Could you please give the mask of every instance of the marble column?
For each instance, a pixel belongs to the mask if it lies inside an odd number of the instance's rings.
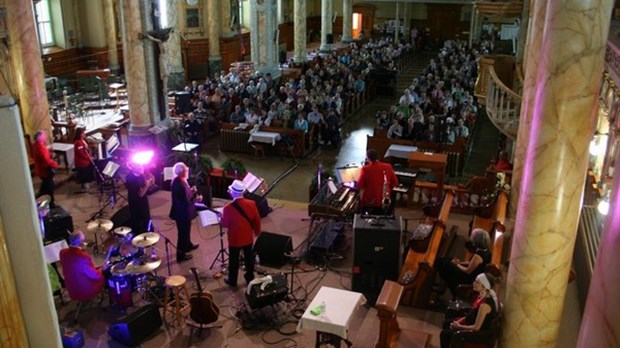
[[[469,47],[473,47],[474,29],[477,9],[476,9],[475,5],[472,5],[472,10],[470,18],[470,23],[469,32],[468,43]]]
[[[278,48],[276,44],[277,16],[276,12],[277,8],[276,0],[262,0],[259,4],[259,0],[250,0],[250,22],[251,30],[250,34],[251,44],[251,56],[255,66],[256,70],[264,74],[270,73],[274,78],[280,75],[278,64],[277,50]]]
[[[410,15],[411,9],[408,2],[404,2],[403,5],[403,37],[407,40],[405,41],[410,42],[410,29],[411,31],[410,24]]]
[[[220,19],[218,6],[219,2],[218,0],[207,0],[208,26],[209,48],[208,68],[209,74],[212,76],[216,73],[218,73],[222,70],[221,61],[219,40],[220,36]]]
[[[532,116],[522,117],[529,134],[526,144],[518,144],[525,149],[523,174],[506,286],[504,322],[501,340],[501,347],[555,347],[558,334],[571,264],[588,162],[588,150],[593,128],[603,61],[613,2],[585,2],[578,0],[561,1],[535,2],[534,16],[539,10],[546,13],[542,35],[528,38],[540,42],[532,45],[539,50],[528,52],[528,68],[535,64],[538,68],[526,71],[522,112]]]
[[[343,17],[342,21],[343,25],[343,32],[341,42],[349,42],[353,41],[352,34],[352,24],[353,20],[352,5],[352,0],[343,0]]]
[[[51,134],[51,124],[49,114],[49,106],[44,81],[44,71],[36,28],[32,2],[19,0],[5,0],[6,12],[6,21],[10,51],[12,76],[14,76],[14,98],[19,104],[24,127],[24,132],[32,137],[39,130],[43,130]]]
[[[332,0],[321,0],[321,41],[319,51],[330,51],[332,45],[328,43],[327,36],[332,33]]]
[[[400,33],[399,28],[400,30],[399,12],[400,2],[397,1],[396,3],[395,10],[395,16],[396,26],[394,36],[394,41],[397,42],[399,41],[399,35]]]
[[[153,138],[148,130],[165,116],[161,118],[160,103],[164,98],[161,77],[157,72],[159,68],[155,56],[157,49],[157,44],[144,37],[145,32],[152,29],[152,25],[147,25],[150,18],[149,2],[129,0],[120,0],[123,47],[123,54],[129,107],[130,123],[130,142],[136,144],[149,141]]]
[[[307,52],[307,29],[306,25],[307,9],[307,0],[294,0],[294,61],[298,63],[306,62]]]
[[[115,73],[119,73],[120,67],[118,58],[117,41],[117,37],[116,24],[114,12],[114,7],[113,0],[104,0],[103,4],[104,16],[105,33],[106,43],[108,51],[108,65],[111,71]]]
[[[220,6],[218,10],[220,14],[220,37],[230,37],[236,35],[232,28],[232,15],[238,16],[238,13],[234,14],[231,13],[231,7],[229,1],[224,2],[220,2],[218,6]]]
[[[604,228],[599,245],[598,253],[591,280],[584,312],[582,318],[577,347],[618,347],[620,342],[620,297],[616,294],[620,293],[620,259],[617,254],[620,249],[620,176],[616,173],[612,187],[609,210],[604,224]],[[615,164],[620,163],[620,151],[616,155]]]
[[[529,26],[530,8],[530,1],[524,1],[523,4],[520,27],[519,32],[517,49],[516,58],[516,63],[524,66],[525,54],[525,47],[527,34]]]
[[[170,55],[169,60],[169,75],[167,87],[168,89],[173,91],[182,90],[185,85],[185,74],[183,66],[181,43],[181,35],[179,21],[179,2],[176,0],[167,0],[167,16],[168,22],[167,27],[170,27],[174,28],[167,42],[168,47],[168,51]]]

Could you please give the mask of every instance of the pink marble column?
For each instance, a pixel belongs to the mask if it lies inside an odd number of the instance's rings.
[[[117,34],[113,0],[104,0],[103,4],[104,16],[105,28],[106,44],[108,48],[108,54],[109,68],[113,71],[117,72],[120,68],[118,57],[117,44]]]
[[[539,49],[528,51],[528,67],[537,66],[537,72],[526,71],[522,121],[529,134],[523,158],[523,171],[504,302],[505,320],[501,340],[501,347],[555,347],[561,318],[576,234],[588,160],[588,149],[593,129],[604,54],[611,14],[612,2],[584,2],[579,0],[537,2],[534,6],[534,17],[539,17],[537,11],[545,11],[545,22],[540,35],[528,39],[541,41],[531,45]]]
[[[582,318],[577,347],[620,347],[620,295],[620,259],[617,254],[620,249],[620,174],[616,173],[611,194],[609,211],[605,221],[603,233],[600,241],[598,254],[590,284],[585,308]],[[620,163],[620,153],[617,153],[615,163]]]
[[[147,68],[145,52],[145,39],[140,36],[143,32],[143,23],[141,13],[141,6],[139,1],[125,0],[121,2],[121,10],[123,49],[123,55],[126,77],[130,119],[130,133],[140,136],[141,133],[147,134],[146,130],[153,126],[153,120],[152,111],[158,112],[149,99],[149,91],[153,92],[151,89],[147,80]]]
[[[34,17],[32,1],[12,0],[5,0],[7,15],[6,20],[9,42],[11,62],[17,95],[13,96],[19,103],[24,127],[24,133],[32,136],[39,130],[51,131],[51,124],[49,114],[49,108],[44,80],[44,71]]]

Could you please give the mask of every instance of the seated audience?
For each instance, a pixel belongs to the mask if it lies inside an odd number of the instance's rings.
[[[488,232],[478,228],[473,230],[470,239],[471,243],[467,246],[474,255],[467,261],[462,261],[457,258],[451,258],[445,257],[436,259],[436,266],[440,276],[445,282],[454,297],[456,289],[460,284],[466,284],[472,282],[476,276],[484,272],[487,265],[491,259],[491,254],[489,250],[490,242],[490,238]]]
[[[477,276],[473,282],[473,289],[479,294],[474,302],[472,309],[467,312],[465,316],[457,318],[446,318],[443,325],[443,329],[440,334],[440,343],[442,348],[446,348],[450,347],[450,342],[454,333],[460,330],[466,330],[479,331],[492,329],[492,321],[496,318],[500,304],[496,294],[493,288],[495,284],[495,279],[489,274],[482,273]]]
[[[300,112],[297,117],[297,118],[294,123],[294,129],[302,131],[305,133],[309,132],[308,131],[308,120],[307,122],[304,118],[304,113],[302,112]]]

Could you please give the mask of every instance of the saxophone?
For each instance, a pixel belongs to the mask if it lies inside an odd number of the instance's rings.
[[[383,172],[383,183],[382,198],[383,196],[382,203],[382,208],[386,213],[388,212],[391,205],[391,200],[390,196],[389,187],[388,188],[389,183],[387,178],[387,174],[385,170]]]

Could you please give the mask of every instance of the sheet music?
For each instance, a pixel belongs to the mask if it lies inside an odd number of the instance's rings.
[[[202,227],[205,227],[219,224],[219,218],[218,214],[208,210],[203,210],[198,212],[198,213]],[[223,207],[219,207],[212,210],[218,211],[221,214],[223,210]]]
[[[356,182],[359,177],[361,171],[361,167],[347,167],[349,168],[338,169],[338,173],[340,177],[340,182],[347,183],[352,182]]]
[[[264,180],[263,179],[256,176],[250,172],[247,172],[247,173],[242,181],[246,188],[248,192],[252,193],[258,189]]]
[[[48,244],[44,246],[44,252],[47,262],[50,263],[58,262],[59,260],[59,254],[62,249],[68,248],[68,244],[67,244],[66,240],[62,239],[62,240],[52,243]]]
[[[335,194],[337,192],[337,188],[333,181],[332,180],[328,180],[327,184],[328,186],[328,188],[331,193],[331,194]]]
[[[148,129],[152,134],[156,135],[161,133],[167,130],[167,127],[166,127],[162,125],[156,125]]]
[[[109,177],[113,177],[119,168],[121,166],[115,162],[109,161],[102,172],[105,175]]]
[[[163,169],[164,181],[172,180],[174,177],[173,167],[166,167]]]

